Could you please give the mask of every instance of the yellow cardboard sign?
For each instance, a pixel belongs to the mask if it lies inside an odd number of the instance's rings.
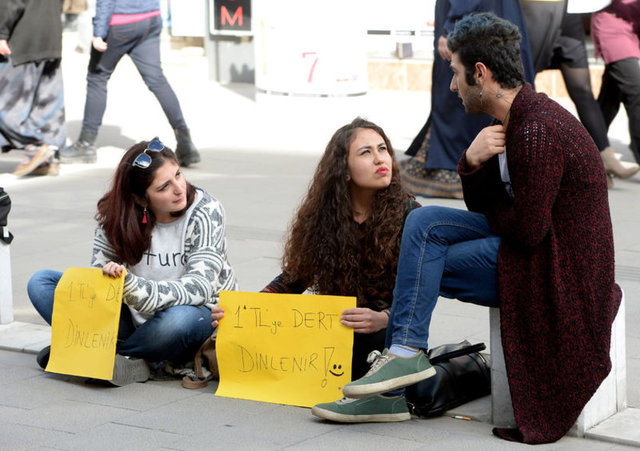
[[[225,317],[220,321],[216,345],[220,379],[216,395],[220,396],[309,407],[319,403],[334,401],[342,397],[342,387],[350,381],[353,339],[353,330],[340,323],[341,311],[357,306],[355,297],[323,296],[222,291],[219,305],[225,309]]]
[[[103,274],[101,269],[91,268],[67,268],[55,289],[52,323],[51,354],[46,371],[108,380],[112,379],[124,280],[124,274],[118,278],[112,278]]]

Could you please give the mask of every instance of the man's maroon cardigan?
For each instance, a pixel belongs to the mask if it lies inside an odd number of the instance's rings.
[[[614,279],[614,248],[605,171],[597,148],[588,133],[574,116],[544,94],[537,93],[527,84],[518,93],[511,107],[506,137],[506,154],[513,195],[509,196],[501,179],[497,155],[473,172],[468,167],[464,153],[458,167],[462,181],[465,201],[469,210],[485,214],[494,233],[502,237],[498,258],[498,279],[503,346],[517,429],[495,429],[495,433],[504,438],[531,443],[555,442],[568,431],[611,368],[609,355],[611,326],[621,300],[621,291]]]

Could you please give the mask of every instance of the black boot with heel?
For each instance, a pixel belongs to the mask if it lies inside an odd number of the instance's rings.
[[[191,139],[189,128],[180,128],[175,130],[176,139],[177,143],[175,152],[180,166],[187,167],[193,164],[200,162],[200,156]]]

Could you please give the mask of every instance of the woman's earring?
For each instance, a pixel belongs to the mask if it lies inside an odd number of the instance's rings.
[[[142,224],[146,224],[148,223],[147,216],[147,207],[144,207],[142,220],[141,222]]]

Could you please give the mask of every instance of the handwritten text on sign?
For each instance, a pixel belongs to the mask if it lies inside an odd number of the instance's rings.
[[[355,307],[356,298],[333,296],[320,296],[262,293],[232,292],[222,291],[219,304],[225,309],[225,318],[220,321],[216,347],[220,376],[220,381],[216,395],[220,396],[310,407],[318,403],[334,401],[342,397],[341,388],[350,381],[353,338],[353,330],[340,323],[341,311]]]
[[[46,371],[110,380],[112,378],[124,279],[124,275],[116,279],[103,275],[102,270],[94,268],[67,268],[55,289],[52,324],[51,355]]]

